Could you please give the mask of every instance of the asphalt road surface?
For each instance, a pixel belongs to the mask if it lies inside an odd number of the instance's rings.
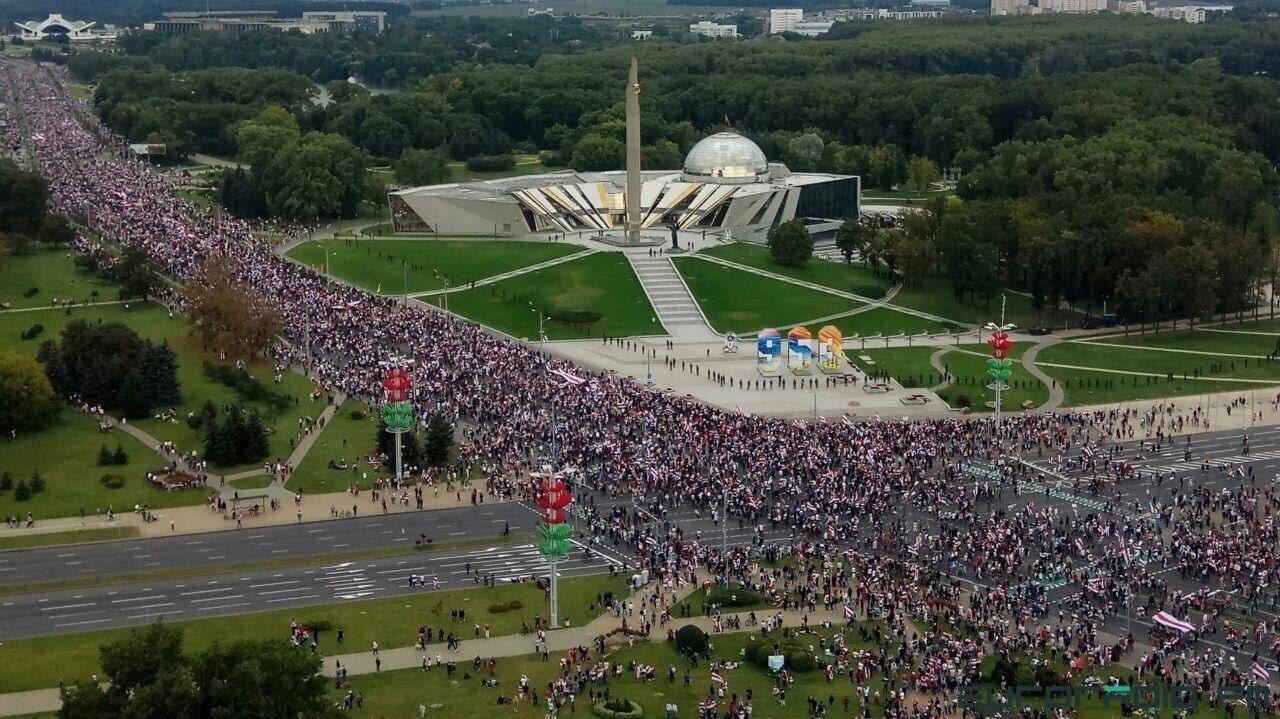
[[[517,503],[497,503],[429,511],[394,514],[204,533],[0,552],[0,584],[13,585],[139,574],[181,568],[198,569],[251,562],[375,550],[412,543],[421,533],[440,543],[498,537],[508,523],[512,531],[530,531],[537,519],[528,509]],[[291,512],[287,507],[277,511]]]
[[[481,585],[481,577],[491,577],[497,585],[548,574],[549,568],[533,544],[518,544],[326,564],[317,566],[254,571],[61,591],[0,597],[0,639],[93,630],[148,624],[159,619],[181,620],[474,587]],[[561,578],[607,573],[617,562],[594,551],[589,558],[580,544],[558,568]],[[409,587],[410,575],[423,578],[423,585]]]

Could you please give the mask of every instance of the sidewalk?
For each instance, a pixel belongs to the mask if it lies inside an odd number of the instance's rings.
[[[145,523],[137,512],[118,513],[112,522],[104,515],[91,515],[82,520],[78,516],[36,521],[36,527],[0,530],[0,537],[9,537],[111,527],[137,527],[142,538],[235,529],[235,522],[212,510],[205,504],[152,510],[158,521]],[[295,507],[292,501],[293,493],[274,481],[269,487],[255,490],[242,490],[243,499],[240,506],[265,503],[265,497],[279,494],[286,497],[280,509],[275,511],[266,510],[257,516],[243,517],[243,528],[270,526],[299,523],[298,512],[302,513],[302,522],[314,522],[336,519],[330,509],[337,509],[339,513],[357,507],[361,516],[381,514],[381,502],[374,502],[372,491],[362,491],[358,497],[346,492],[339,492],[304,496],[301,505]],[[442,484],[438,494],[428,490],[424,499],[424,511],[466,506],[470,505],[470,488],[455,484],[453,493],[446,492]],[[388,514],[399,514],[417,511],[412,503],[405,507],[388,503]],[[485,504],[497,504],[511,501],[484,494]],[[211,486],[210,494],[217,491]]]

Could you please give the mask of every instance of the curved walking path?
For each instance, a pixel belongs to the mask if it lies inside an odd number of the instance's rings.
[[[450,287],[413,293],[409,293],[407,297],[413,299],[442,295],[493,284],[526,274],[584,258],[597,253],[596,249],[589,248],[578,252],[487,277],[473,282]]]
[[[944,346],[934,351],[930,356],[929,361],[934,369],[939,372],[941,381],[928,389],[934,393],[951,385],[950,373],[942,361],[943,356],[950,352],[954,348],[951,346]]]
[[[1041,381],[1049,390],[1049,398],[1032,412],[1052,412],[1062,405],[1065,399],[1065,389],[1057,383],[1055,378],[1048,375],[1036,364],[1036,357],[1043,348],[1056,344],[1061,340],[1051,338],[1034,344],[1023,353],[1021,360],[1022,365],[1027,373]]]

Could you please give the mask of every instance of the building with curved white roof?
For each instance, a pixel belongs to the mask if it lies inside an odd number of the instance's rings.
[[[641,173],[641,229],[666,232],[668,228],[710,232],[740,240],[763,242],[770,227],[795,218],[838,221],[859,216],[860,178],[822,173],[793,173],[782,163],[770,163],[757,144],[734,131],[714,133],[693,145],[679,170],[646,170]],[[395,231],[463,235],[516,236],[543,233],[620,233],[624,227],[626,175],[622,170],[601,172],[565,172],[410,188],[389,193]]]
[[[44,21],[15,22],[19,35],[23,40],[36,41],[51,39],[61,35],[71,42],[85,42],[114,40],[117,34],[110,28],[102,29],[97,27],[97,23],[92,21],[69,20],[57,13],[52,13]]]

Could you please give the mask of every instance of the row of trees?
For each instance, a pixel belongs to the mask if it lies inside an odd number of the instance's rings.
[[[23,169],[7,157],[0,157],[0,254],[27,254],[35,249],[34,242],[40,242],[53,246],[68,246],[74,239],[74,232],[65,216],[47,211],[48,192],[46,184],[38,172]]]
[[[216,466],[223,467],[257,463],[266,458],[270,452],[268,433],[257,411],[248,412],[239,405],[234,405],[223,412],[221,421],[216,414],[204,413],[204,423],[206,427],[204,442],[204,458]]]
[[[421,434],[415,430],[401,434],[401,461],[406,470],[445,466],[454,442],[452,425],[440,415],[433,415],[428,421],[425,433]],[[387,431],[386,424],[380,421],[376,439],[378,451],[384,458],[384,466],[389,471],[395,471],[395,436]]]
[[[176,356],[167,343],[156,344],[139,336],[134,330],[119,322],[89,324],[81,320],[74,320],[61,332],[59,341],[48,340],[39,347],[38,357],[53,389],[68,401],[102,407],[133,419],[149,417],[152,408],[177,406],[181,400]]]
[[[837,245],[848,261],[857,255],[873,268],[895,273],[910,285],[939,274],[946,278],[956,299],[989,298],[1005,286],[1025,288],[1035,307],[1055,307],[1064,301],[1094,312],[1107,302],[1126,318],[1198,317],[1204,313],[1238,311],[1258,303],[1261,285],[1280,273],[1280,239],[1274,207],[1259,202],[1245,228],[1233,228],[1221,221],[1196,217],[1184,220],[1165,210],[1137,207],[1125,209],[1082,234],[1063,214],[1045,214],[1035,201],[937,199],[906,215],[898,228],[876,228],[854,221],[846,222],[837,233]]]

